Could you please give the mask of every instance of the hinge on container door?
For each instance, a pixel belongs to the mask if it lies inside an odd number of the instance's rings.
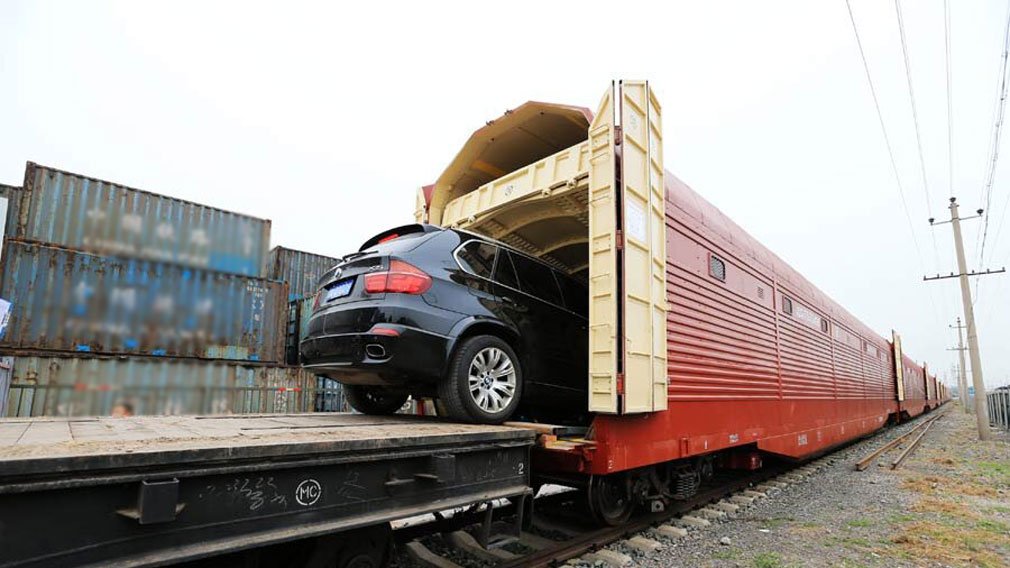
[[[624,240],[623,231],[618,228],[615,232],[615,247],[617,251],[623,250],[624,246]]]
[[[616,378],[616,387],[618,395],[624,395],[624,373],[617,373]]]

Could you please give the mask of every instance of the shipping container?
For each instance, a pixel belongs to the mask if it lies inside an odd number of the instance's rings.
[[[20,188],[0,184],[0,239],[4,236],[12,225],[12,221],[16,215],[16,208],[19,200]],[[2,247],[0,247],[0,259],[2,259]]]
[[[0,418],[6,416],[8,400],[12,375],[13,357],[0,357]]]
[[[0,265],[0,297],[12,302],[10,322],[0,345],[9,349],[189,357],[276,362],[282,361],[287,290],[283,283],[153,261],[101,256],[7,239]]]
[[[16,221],[7,233],[19,239],[96,253],[176,263],[187,266],[249,276],[261,276],[269,240],[270,221],[227,211],[39,165],[28,162]]]
[[[314,410],[317,412],[343,412],[347,411],[347,406],[343,394],[343,388],[341,384],[335,380],[320,376],[316,382],[315,401]]]
[[[317,404],[317,377],[302,368],[188,359],[137,357],[124,358],[92,357],[14,356],[10,392],[0,403],[7,403],[7,410],[0,416],[17,417],[44,416],[87,416],[108,415],[117,403],[128,403],[137,415],[280,413],[312,412]]]
[[[292,365],[302,364],[299,349],[300,342],[308,335],[308,326],[313,312],[314,296],[288,302],[288,318],[285,343],[285,363]]]
[[[339,259],[281,247],[274,247],[267,256],[266,278],[287,282],[289,289],[289,300],[295,300],[315,294],[318,280],[326,271],[339,263]]]

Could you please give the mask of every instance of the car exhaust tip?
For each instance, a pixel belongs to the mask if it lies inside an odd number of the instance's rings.
[[[383,359],[387,357],[386,350],[381,344],[373,343],[365,345],[365,352],[370,358],[375,359]]]

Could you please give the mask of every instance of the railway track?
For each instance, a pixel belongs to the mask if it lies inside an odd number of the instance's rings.
[[[690,499],[675,502],[664,511],[637,515],[623,526],[599,528],[577,521],[589,517],[577,509],[577,503],[585,500],[585,494],[578,490],[537,498],[534,509],[533,532],[524,531],[514,545],[490,551],[475,549],[476,542],[470,537],[462,535],[467,519],[450,520],[442,519],[428,526],[422,524],[394,534],[400,545],[409,544],[407,561],[396,565],[451,568],[476,566],[502,568],[561,566],[575,558],[591,565],[600,560],[604,566],[626,566],[632,563],[632,557],[606,548],[621,541],[629,548],[646,552],[661,545],[655,538],[675,539],[687,535],[688,529],[697,530],[728,517],[759,500],[772,495],[793,484],[802,482],[825,466],[862,455],[865,445],[899,428],[898,436],[858,461],[863,470],[878,457],[908,441],[913,441],[895,461],[900,466],[941,414],[884,430],[803,464],[777,463],[747,474],[719,477]],[[502,507],[498,516],[508,517],[508,507]],[[431,545],[438,540],[442,545]]]
[[[877,458],[891,450],[904,444],[911,439],[911,441],[899,455],[892,462],[890,468],[894,469],[898,468],[911,453],[917,448],[923,437],[936,421],[944,417],[947,413],[943,413],[925,420],[916,425],[916,427],[912,429],[870,453],[856,463],[855,469],[859,471],[863,471],[869,467]]]

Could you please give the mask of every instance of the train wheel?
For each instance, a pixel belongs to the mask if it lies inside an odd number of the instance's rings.
[[[625,524],[630,518],[634,509],[634,502],[632,498],[630,481],[627,476],[618,474],[603,476],[592,476],[589,483],[588,494],[589,507],[594,518],[599,524],[611,526],[619,526]]]

